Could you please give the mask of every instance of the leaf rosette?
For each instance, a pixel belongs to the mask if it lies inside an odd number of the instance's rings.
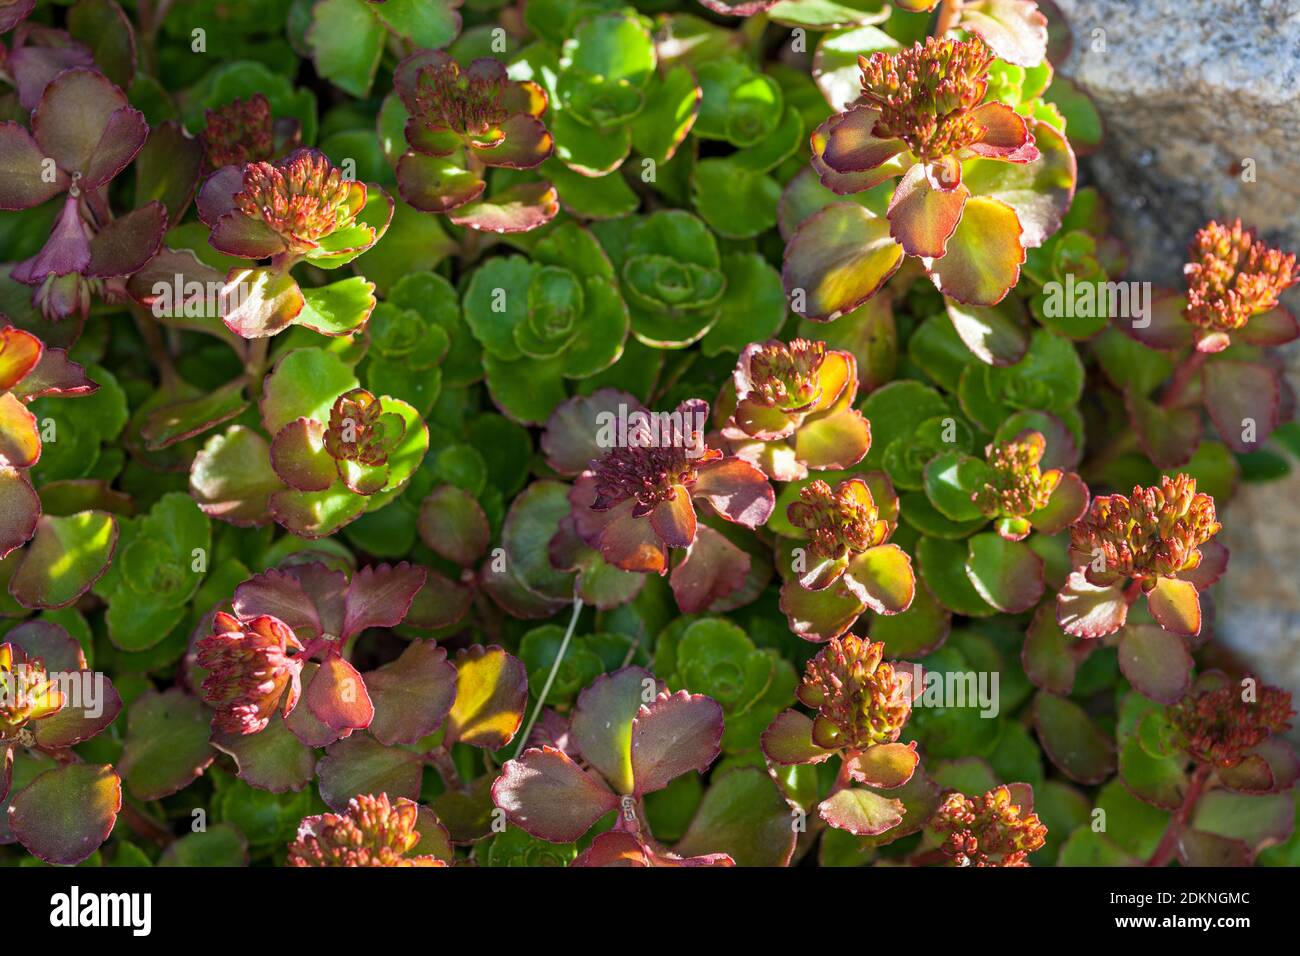
[[[862,98],[845,111],[833,116],[813,133],[813,164],[827,190],[846,196],[897,179],[884,217],[851,203],[835,203],[805,220],[787,245],[784,278],[787,295],[804,300],[796,310],[810,319],[829,321],[855,308],[877,292],[908,256],[916,257],[937,288],[947,297],[966,306],[989,307],[998,304],[1018,281],[1027,246],[1038,245],[1058,227],[1075,189],[1075,160],[1066,140],[1056,130],[1024,117],[1007,104],[986,98],[993,53],[981,39],[932,39],[896,53],[881,51],[860,59]],[[1033,171],[1022,176],[999,169],[1007,163]]]
[[[838,756],[842,766],[830,794],[816,805],[820,818],[831,826],[859,836],[878,836],[902,824],[905,814],[903,801],[880,792],[901,789],[911,780],[920,762],[915,743],[905,744],[897,742],[910,715],[915,691],[912,675],[883,660],[884,644],[864,641],[851,633],[831,639],[808,664],[797,692],[799,702],[817,713],[812,719],[800,711],[789,709],[778,715],[762,736],[762,750],[769,761],[781,767],[821,763]]]
[[[425,50],[410,55],[394,69],[394,86],[406,115],[404,137],[408,148],[395,163],[399,194],[410,205],[425,212],[447,214],[452,223],[477,230],[501,233],[532,231],[550,221],[558,211],[554,189],[547,182],[531,181],[514,186],[486,199],[485,169],[531,170],[545,161],[554,149],[553,137],[540,118],[549,105],[545,91],[536,82],[509,80],[504,64],[490,57],[477,59],[464,69],[446,52]]]
[[[871,427],[862,413],[853,407],[858,391],[857,360],[850,351],[828,350],[825,343],[795,338],[789,345],[773,340],[765,344],[751,343],[741,354],[730,387],[724,385],[714,415],[733,454],[759,467],[770,479],[788,481],[806,478],[810,470],[844,470],[860,462],[871,446]]]
[[[318,149],[300,148],[275,163],[257,162],[221,167],[205,180],[196,201],[199,218],[212,230],[208,242],[219,252],[238,259],[269,260],[269,264],[230,268],[222,291],[224,324],[233,332],[247,339],[275,335],[295,323],[332,337],[352,333],[365,324],[374,306],[373,285],[358,277],[304,290],[290,272],[295,265],[306,262],[325,271],[343,267],[371,248],[386,233],[394,212],[393,201],[380,186],[351,180]]]
[[[575,224],[565,222],[536,244],[531,261],[516,256],[495,258],[476,271],[464,295],[466,322],[484,350],[483,366],[490,394],[507,415],[525,424],[540,424],[567,395],[566,382],[588,378],[607,369],[621,357],[629,326],[628,309],[623,300],[613,266],[590,232]]]
[[[875,473],[843,480],[834,487],[819,479],[800,487],[798,499],[787,504],[787,518],[794,532],[807,540],[784,539],[779,546],[778,562],[791,570],[781,588],[781,606],[794,633],[809,641],[825,641],[843,634],[868,609],[885,616],[903,613],[911,606],[917,589],[910,556],[890,539],[897,527],[898,499],[885,476]]]
[[[282,487],[270,493],[266,506],[277,521],[300,536],[321,537],[390,502],[410,480],[428,448],[428,430],[416,409],[400,399],[376,395],[359,387],[351,369],[332,353],[302,348],[283,355],[267,378],[261,404],[263,426],[272,437],[269,449],[269,465]]]

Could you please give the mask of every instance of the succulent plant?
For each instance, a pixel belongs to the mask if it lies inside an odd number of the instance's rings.
[[[0,0],[0,744],[0,865],[165,866],[1211,866],[1300,863],[1290,693],[1243,669],[1216,637],[1208,590],[1228,569],[1221,537],[1238,486],[1287,474],[1300,447],[1278,347],[1300,332],[1285,302],[1297,280],[1294,256],[1229,218],[1195,233],[1179,291],[1146,288],[1096,187],[1078,188],[1077,158],[1102,146],[1103,120],[1084,90],[1051,64],[1071,39],[1053,5],[1024,0],[661,0],[635,6],[615,0],[223,0],[219,3]]]

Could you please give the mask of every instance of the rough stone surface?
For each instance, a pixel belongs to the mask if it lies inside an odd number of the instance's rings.
[[[1088,90],[1103,115],[1107,137],[1100,151],[1085,162],[1086,171],[1112,202],[1116,229],[1130,246],[1133,277],[1179,288],[1186,246],[1195,230],[1210,218],[1240,218],[1268,240],[1292,252],[1300,248],[1300,0],[1055,0],[1075,37],[1070,57],[1058,68]],[[1218,610],[1217,635],[1256,668],[1261,679],[1285,686],[1300,697],[1300,471],[1277,482],[1244,485],[1224,515],[1224,542],[1233,550],[1228,575],[1213,591]],[[1288,346],[1288,374],[1293,387],[1300,387],[1300,348]],[[1300,297],[1294,288],[1286,300],[1293,312],[1300,308]]]

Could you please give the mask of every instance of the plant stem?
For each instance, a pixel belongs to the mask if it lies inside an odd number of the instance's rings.
[[[961,0],[942,0],[935,26],[934,37],[941,38],[954,27],[959,17],[962,5]]]
[[[558,652],[538,697],[537,702],[527,723],[521,730],[513,757],[517,759],[525,747],[529,736],[534,725],[539,717],[548,693],[552,686],[562,663],[575,629],[583,603],[582,599],[575,596],[572,615]]]
[[[139,809],[129,800],[123,799],[120,814],[131,829],[141,836],[161,846],[167,846],[175,840],[174,835],[161,824]]]
[[[176,385],[177,375],[172,360],[155,317],[147,310],[134,305],[131,311],[143,339],[158,370],[160,382],[165,389]]]
[[[245,369],[249,384],[250,391],[254,397],[260,396],[263,376],[266,368],[270,340],[268,336],[250,340]]]
[[[449,789],[463,790],[464,786],[458,770],[446,746],[440,745],[424,755],[434,767],[441,777],[445,786]]]
[[[1200,370],[1207,358],[1207,352],[1194,351],[1176,370],[1165,393],[1160,402],[1161,407],[1166,409],[1175,407],[1185,391]]]
[[[1146,863],[1147,867],[1163,867],[1173,860],[1176,854],[1179,838],[1187,825],[1212,769],[1207,765],[1198,765],[1192,777],[1182,805],[1171,820],[1168,827],[1155,851]]]

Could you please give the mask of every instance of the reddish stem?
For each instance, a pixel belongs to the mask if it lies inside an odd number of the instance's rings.
[[[956,25],[960,15],[962,5],[961,0],[943,0],[939,10],[934,33],[935,37],[941,38]]]
[[[1207,357],[1207,353],[1194,351],[1176,370],[1160,403],[1161,407],[1166,409],[1175,407],[1203,365]]]
[[[1155,851],[1146,863],[1147,867],[1163,867],[1173,860],[1176,854],[1179,838],[1190,821],[1190,817],[1201,794],[1211,772],[1211,767],[1199,764],[1192,777],[1182,805],[1175,814]]]

